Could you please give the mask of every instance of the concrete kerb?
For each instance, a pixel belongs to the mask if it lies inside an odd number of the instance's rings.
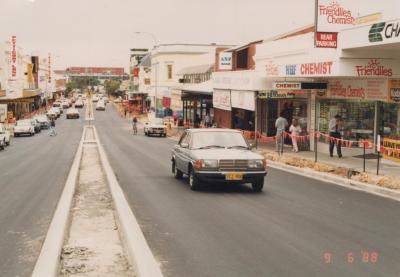
[[[62,193],[58,203],[43,244],[41,251],[35,265],[32,275],[32,277],[53,277],[59,275],[59,268],[60,256],[64,241],[65,236],[68,228],[71,207],[78,177],[80,165],[82,157],[83,144],[86,131],[86,125],[83,130],[81,139],[71,167]]]
[[[268,161],[268,165],[269,167],[281,170],[295,174],[300,175],[311,178],[316,180],[333,184],[341,186],[349,189],[361,191],[383,197],[393,199],[391,200],[400,201],[400,191],[396,191],[386,188],[368,184],[354,180],[342,177],[327,173],[318,172],[311,169],[305,168],[300,168],[272,161]]]
[[[121,232],[120,233],[124,240],[125,244],[131,264],[134,265],[136,275],[140,277],[163,277],[159,264],[156,260],[145,238],[136,218],[133,213],[111,167],[104,149],[101,144],[96,128],[93,126],[96,139],[98,143],[98,147],[100,158],[107,181],[109,185],[115,208],[118,224]]]

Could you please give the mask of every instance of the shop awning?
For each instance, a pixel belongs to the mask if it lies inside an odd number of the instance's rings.
[[[214,65],[215,64],[202,64],[204,65],[200,65],[183,68],[181,71],[179,71],[177,75],[194,74],[200,74],[205,73],[213,69]]]
[[[208,81],[196,84],[184,85],[182,89],[183,92],[190,92],[200,94],[205,94],[212,95],[213,89],[213,84],[211,80],[208,80]]]
[[[41,94],[41,91],[38,89],[24,89],[22,93],[22,97],[25,98],[29,97],[33,97],[37,96]]]

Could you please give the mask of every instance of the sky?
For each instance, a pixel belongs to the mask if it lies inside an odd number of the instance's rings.
[[[12,35],[17,35],[17,45],[22,47],[25,53],[45,56],[50,52],[53,57],[53,68],[62,69],[71,66],[119,66],[127,68],[129,64],[129,49],[143,47],[151,48],[155,41],[149,34],[135,34],[135,32],[148,32],[153,33],[159,43],[197,43],[238,44],[266,38],[314,23],[314,0],[152,0],[0,0],[0,41],[8,41]]]

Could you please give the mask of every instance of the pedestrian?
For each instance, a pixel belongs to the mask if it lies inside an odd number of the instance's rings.
[[[137,123],[138,121],[135,115],[132,120],[133,134],[136,135],[137,133]]]
[[[127,113],[127,108],[125,106],[124,111],[124,116],[126,119]]]
[[[284,116],[284,111],[281,111],[280,114],[275,123],[275,126],[277,130],[276,135],[276,151],[281,154],[283,151],[283,147],[284,139],[283,137],[286,127],[287,129],[288,123],[285,117]]]
[[[206,128],[207,128],[211,127],[211,118],[209,114],[210,113],[206,113],[204,120],[204,124]]]
[[[297,154],[298,150],[297,137],[300,135],[301,131],[301,129],[297,118],[294,118],[290,127],[289,126],[289,131],[291,134],[292,145],[293,147],[292,151],[296,152]]]
[[[329,121],[329,134],[330,138],[329,145],[329,149],[330,157],[333,157],[333,153],[335,145],[336,145],[337,150],[337,154],[339,158],[342,158],[341,147],[341,139],[340,126],[342,123],[342,119],[341,117],[338,113],[336,116]]]
[[[194,123],[194,128],[199,128],[201,123],[201,119],[199,115],[200,114],[196,114],[195,116]]]
[[[49,135],[52,136],[56,136],[57,134],[57,133],[55,129],[55,121],[54,117],[51,117],[50,122],[50,128]]]

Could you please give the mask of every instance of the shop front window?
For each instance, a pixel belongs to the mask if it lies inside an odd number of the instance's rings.
[[[398,103],[382,103],[380,107],[380,114],[379,112],[380,119],[380,127],[379,125],[380,134],[383,134],[384,137],[388,137],[393,139],[400,140],[400,104]]]
[[[341,116],[343,120],[343,124],[341,132],[344,139],[355,140],[367,139],[373,141],[374,139],[375,106],[375,102],[368,101],[348,100],[321,100],[317,109],[317,125],[318,131],[328,134],[329,132],[329,121],[337,115]]]

